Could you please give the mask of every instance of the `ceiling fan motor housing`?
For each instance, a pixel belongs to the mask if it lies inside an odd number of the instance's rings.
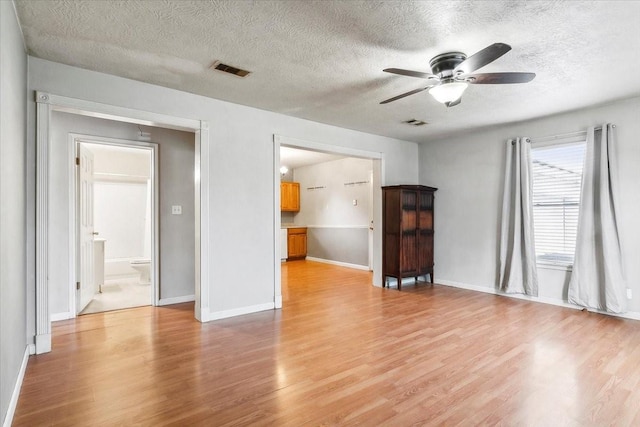
[[[429,63],[433,73],[441,77],[449,77],[453,74],[453,70],[468,57],[465,54],[460,52],[450,52],[448,53],[441,54],[432,58]]]

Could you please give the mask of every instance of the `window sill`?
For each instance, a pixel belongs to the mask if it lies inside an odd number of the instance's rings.
[[[567,271],[572,271],[572,265],[561,264],[557,263],[545,262],[537,262],[537,268],[544,269],[556,270]]]

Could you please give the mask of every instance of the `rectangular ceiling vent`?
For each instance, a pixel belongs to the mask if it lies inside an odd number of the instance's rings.
[[[422,126],[428,124],[427,122],[415,119],[410,119],[402,122],[413,126]]]
[[[227,73],[232,74],[239,77],[245,77],[252,72],[234,67],[223,63],[219,61],[215,61],[210,68],[212,69],[221,71]]]

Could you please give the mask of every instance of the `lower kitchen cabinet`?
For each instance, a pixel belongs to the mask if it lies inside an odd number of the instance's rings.
[[[287,236],[288,256],[287,261],[291,260],[304,259],[307,254],[307,227],[296,227],[294,228],[288,228],[287,232]]]

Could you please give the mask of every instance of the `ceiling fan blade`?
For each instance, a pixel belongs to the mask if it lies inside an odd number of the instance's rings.
[[[381,102],[380,103],[380,104],[384,104],[389,103],[408,96],[418,93],[430,88],[431,86],[427,86],[427,87],[416,89],[402,94],[388,99]]]
[[[458,74],[462,73],[467,74],[477,70],[486,65],[494,61],[506,53],[511,50],[511,46],[503,43],[495,43],[481,50],[469,57],[457,66],[454,70],[454,74]]]
[[[502,72],[498,73],[485,73],[465,75],[460,79],[473,84],[504,84],[527,83],[534,79],[536,75],[535,73],[519,72]]]
[[[387,68],[382,71],[386,72],[406,76],[427,79],[438,79],[438,77],[432,74],[416,71],[402,69],[396,68]]]
[[[451,102],[446,102],[445,104],[447,108],[452,107],[457,105],[461,103],[461,97],[456,100]]]

